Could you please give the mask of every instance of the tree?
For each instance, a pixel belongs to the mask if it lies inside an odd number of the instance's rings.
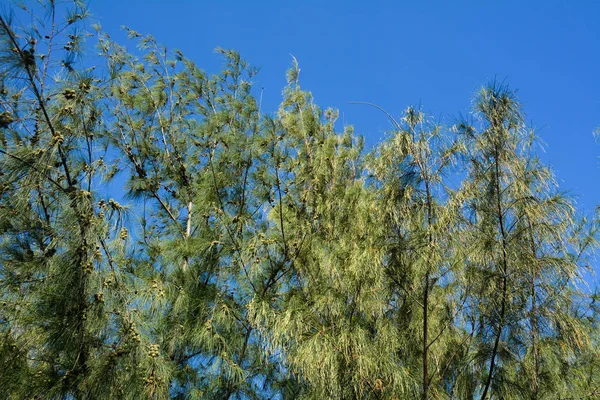
[[[93,33],[86,31],[87,10],[79,0],[68,5],[51,1],[27,4],[0,20],[0,397],[67,399],[249,399],[270,398],[341,399],[546,398],[551,395],[594,396],[599,388],[597,297],[577,284],[595,246],[597,222],[580,219],[572,201],[558,191],[549,169],[537,159],[534,135],[526,128],[515,94],[501,85],[486,86],[476,99],[474,120],[446,128],[410,106],[399,121],[385,111],[393,126],[387,139],[369,149],[350,126],[339,126],[337,110],[320,108],[299,83],[299,66],[294,58],[280,107],[274,115],[263,112],[259,94],[253,84],[257,71],[234,50],[216,49],[225,62],[222,72],[210,76],[177,50],[169,51],[150,36],[126,30],[138,50],[130,51],[94,26]],[[98,56],[85,56],[93,35]],[[33,25],[22,27],[17,20],[25,14]]]
[[[276,178],[286,177],[287,196],[277,198],[276,219],[281,219],[281,236],[286,238],[296,256],[283,283],[284,301],[275,311],[267,304],[262,304],[262,313],[279,352],[285,352],[285,361],[306,386],[300,394],[301,398],[358,398],[371,397],[402,390],[407,380],[407,370],[393,364],[394,335],[392,326],[385,316],[388,291],[381,263],[383,257],[382,232],[377,222],[378,214],[373,194],[367,190],[362,157],[363,141],[353,137],[351,128],[347,127],[339,134],[333,129],[337,115],[333,110],[322,111],[313,103],[311,94],[301,90],[298,81],[299,69],[295,61],[288,73],[288,85],[278,116],[279,123],[275,125],[283,137],[284,154],[282,171]]]
[[[580,297],[572,283],[578,276],[578,264],[587,247],[593,243],[593,236],[577,229],[573,206],[570,200],[556,191],[551,172],[541,164],[533,151],[535,136],[524,126],[522,113],[514,93],[506,87],[495,82],[481,90],[475,102],[476,116],[481,124],[479,128],[463,123],[458,126],[460,134],[464,136],[469,175],[463,186],[467,200],[464,211],[469,228],[465,231],[465,246],[470,248],[466,264],[468,279],[475,285],[471,301],[470,330],[476,341],[476,362],[470,396],[480,391],[483,400],[492,394],[504,398],[545,398],[551,393],[573,394],[573,387],[559,375],[574,368],[570,355],[593,352],[593,345],[576,299]],[[566,370],[555,369],[559,364]]]
[[[107,234],[103,220],[95,210],[90,189],[98,175],[91,151],[92,139],[98,128],[95,102],[98,92],[91,77],[83,71],[61,76],[50,84],[51,77],[58,69],[53,57],[58,56],[67,67],[83,39],[72,32],[68,42],[61,50],[54,41],[59,33],[68,31],[76,21],[86,16],[81,4],[76,3],[63,22],[57,22],[54,5],[47,5],[48,23],[41,23],[30,36],[16,30],[10,17],[0,17],[0,40],[2,64],[2,104],[4,120],[2,135],[2,219],[2,279],[3,315],[4,359],[11,359],[15,369],[3,371],[3,390],[6,397],[20,397],[36,392],[56,396],[69,391],[79,397],[83,394],[81,384],[93,376],[93,360],[110,334],[108,317],[101,312],[104,306],[101,279],[102,243]]]
[[[452,333],[452,326],[456,311],[452,309],[455,301],[460,301],[453,277],[457,275],[456,267],[460,266],[453,251],[453,233],[458,221],[458,208],[454,197],[444,185],[445,172],[452,163],[457,149],[452,143],[445,143],[444,131],[440,125],[432,124],[421,111],[408,107],[400,124],[384,110],[393,123],[395,130],[392,136],[377,149],[377,153],[372,155],[373,189],[379,193],[380,220],[386,223],[386,258],[385,269],[393,295],[393,301],[400,303],[395,309],[396,314],[393,318],[399,327],[399,335],[405,346],[397,363],[401,364],[409,360],[414,371],[421,369],[421,398],[428,399],[432,390],[437,397],[443,389],[431,383],[438,380],[438,373],[443,367],[438,361],[433,368],[429,368],[430,352],[441,353],[446,351],[444,343]],[[410,392],[411,397],[418,397],[418,393]],[[414,340],[420,336],[420,343]]]

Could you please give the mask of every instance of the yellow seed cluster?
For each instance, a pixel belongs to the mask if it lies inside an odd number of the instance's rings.
[[[65,89],[63,92],[63,97],[64,95],[65,99],[70,100],[74,99],[76,96],[76,91],[73,89]]]
[[[89,82],[86,82],[84,81],[79,84],[79,89],[84,92],[87,93],[89,90],[91,86]]]
[[[162,286],[159,285],[159,281],[155,279],[153,279],[152,282],[151,289],[156,291],[158,297],[161,298],[165,296],[165,292]]]
[[[116,210],[118,210],[122,209],[122,206],[118,202],[111,198],[111,200],[110,198],[108,204],[112,209]]]
[[[112,286],[115,282],[113,276],[109,276],[104,280],[103,285],[104,287],[108,287]]]
[[[149,347],[148,352],[151,357],[155,358],[159,356],[159,345],[155,344],[150,344]]]
[[[93,258],[97,260],[101,260],[102,256],[101,253],[99,244],[98,246],[97,244],[95,250],[93,254]]]
[[[87,262],[82,268],[83,273],[86,274],[91,274],[93,271],[93,266],[92,262]]]
[[[149,376],[149,377],[143,379],[143,382],[149,385],[152,385],[160,383],[161,379],[153,376]]]
[[[51,142],[51,145],[59,145],[63,143],[64,141],[64,136],[59,132],[61,131],[54,131]]]
[[[133,324],[131,329],[130,334],[132,340],[138,343],[141,343],[141,336],[138,330],[136,329],[135,324]]]
[[[9,112],[5,111],[1,113],[0,114],[0,128],[5,128],[9,126],[13,121],[14,123],[14,118],[12,114]]]

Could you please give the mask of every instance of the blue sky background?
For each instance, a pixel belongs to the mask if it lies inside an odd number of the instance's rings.
[[[600,143],[596,143],[592,133],[600,124],[600,1],[422,1],[315,1],[283,0],[275,1],[91,0],[89,4],[93,17],[113,38],[125,44],[125,35],[119,27],[125,25],[142,33],[150,33],[169,48],[178,48],[205,70],[217,73],[223,60],[212,51],[218,46],[236,49],[251,63],[261,68],[255,86],[264,88],[263,111],[276,112],[292,53],[298,59],[301,69],[301,87],[313,92],[316,102],[323,108],[331,106],[340,109],[340,120],[355,126],[357,133],[364,135],[369,146],[379,142],[390,125],[385,116],[374,108],[348,104],[352,101],[375,102],[398,116],[406,106],[422,104],[423,110],[449,124],[461,113],[468,113],[475,91],[495,77],[517,89],[528,119],[547,146],[541,158],[553,167],[561,187],[577,197],[580,210],[590,213],[600,202]]]

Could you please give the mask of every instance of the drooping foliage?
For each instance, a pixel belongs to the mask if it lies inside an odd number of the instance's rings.
[[[538,159],[536,136],[526,125],[514,90],[493,82],[477,93],[470,117],[447,127],[412,106],[397,118],[378,107],[393,126],[384,141],[369,148],[350,126],[339,126],[336,110],[318,108],[311,93],[300,88],[299,67],[294,58],[280,107],[273,113],[265,112],[253,82],[257,71],[232,50],[217,49],[224,61],[223,71],[211,76],[178,51],[168,51],[153,38],[128,30],[136,52],[116,43],[97,26],[88,34],[84,3],[64,5],[48,0],[0,17],[0,397],[10,399],[278,399],[512,399],[591,398],[600,395],[600,372],[598,299],[583,278],[596,245],[596,223],[586,221],[554,182],[552,172]],[[29,12],[33,26],[21,26],[17,17]]]

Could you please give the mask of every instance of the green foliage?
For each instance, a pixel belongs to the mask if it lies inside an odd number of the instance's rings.
[[[132,53],[95,28],[101,68],[85,68],[86,33],[77,23],[88,15],[80,1],[67,6],[49,0],[20,11],[33,15],[34,27],[20,28],[12,17],[0,17],[0,398],[99,399],[413,399],[513,399],[590,398],[598,395],[600,384],[598,296],[584,287],[583,274],[596,247],[597,225],[578,216],[573,201],[559,191],[550,171],[536,156],[535,135],[527,128],[514,91],[492,82],[476,96],[472,119],[447,128],[412,106],[397,120],[381,108],[394,125],[385,140],[368,151],[350,126],[339,127],[336,110],[318,108],[309,92],[300,89],[300,68],[294,58],[278,112],[263,114],[252,83],[257,71],[234,51],[217,48],[225,63],[222,72],[211,76],[178,51],[168,51],[151,37],[127,30],[139,49]]]

